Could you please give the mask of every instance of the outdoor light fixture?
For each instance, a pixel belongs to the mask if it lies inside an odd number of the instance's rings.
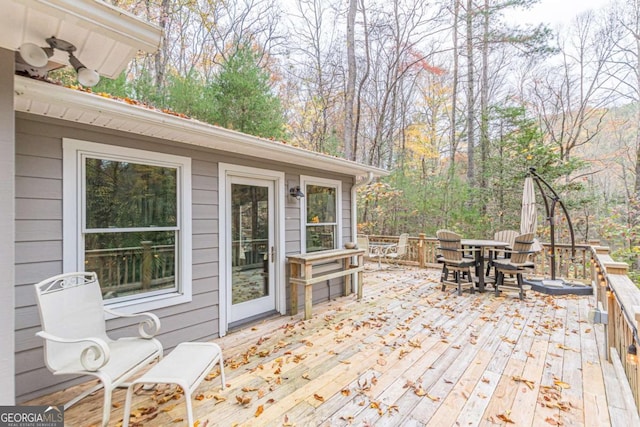
[[[84,86],[90,87],[94,86],[98,83],[100,78],[98,73],[94,70],[89,69],[80,62],[75,56],[76,47],[71,43],[53,36],[45,40],[49,46],[44,48],[32,43],[26,43],[20,46],[18,50],[19,60],[24,63],[36,69],[39,69],[46,66],[50,57],[53,56],[54,49],[62,50],[68,53],[69,57],[69,64],[74,68],[77,73],[77,78],[79,83]]]
[[[290,196],[294,197],[298,200],[306,196],[304,194],[301,190],[299,185],[294,187],[290,188],[289,193]]]
[[[638,360],[637,353],[637,349],[635,345],[635,341],[631,341],[633,342],[628,346],[627,353],[627,362],[632,365],[637,365]]]

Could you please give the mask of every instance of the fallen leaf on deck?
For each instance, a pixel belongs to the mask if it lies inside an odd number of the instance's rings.
[[[348,389],[343,389],[342,391],[341,389],[341,394],[345,396],[349,396],[350,394],[350,390]]]
[[[526,384],[532,391],[535,387],[535,382],[530,380],[527,380],[521,377],[517,376],[513,376],[512,379],[513,380],[517,382],[522,382]]]
[[[257,388],[250,387],[246,387],[246,386],[242,388],[242,391],[246,393],[248,392],[252,392],[258,390]]]
[[[227,400],[226,397],[219,395],[213,395],[213,397],[216,401],[217,402],[222,402]]]
[[[567,383],[559,380],[558,380],[554,380],[554,384],[559,387],[563,389],[568,389],[572,387]]]
[[[293,427],[294,424],[290,423],[288,417],[289,416],[285,414],[283,425],[283,427]]]
[[[497,417],[498,418],[502,421],[506,423],[515,424],[515,423],[512,419],[511,420],[507,414],[498,414]]]
[[[562,422],[550,417],[548,417],[544,420],[549,424],[555,426],[561,426],[563,425]]]
[[[557,347],[564,350],[574,351],[576,352],[578,351],[570,347],[566,346],[562,344],[557,344]]]
[[[236,396],[236,399],[238,403],[246,406],[247,405],[251,402],[251,397],[244,395],[242,396]]]
[[[387,363],[385,359],[380,358],[380,359],[377,360],[377,363],[382,366],[385,366]]]
[[[178,404],[175,404],[167,406],[162,409],[162,412],[168,412],[174,409],[177,405]]]
[[[204,394],[199,394],[195,396],[194,399],[200,401],[204,400],[205,397]]]
[[[418,396],[422,397],[428,394],[427,393],[426,391],[425,391],[420,387],[414,389],[414,393]]]
[[[177,418],[171,421],[174,423],[180,423],[184,422],[184,419],[182,418]]]
[[[302,375],[302,378],[306,380],[310,380],[309,374],[310,373],[306,372]]]
[[[322,402],[324,402],[324,398],[321,396],[317,394],[314,394],[314,398],[319,401]]]
[[[263,405],[259,405],[256,410],[254,417],[258,417],[263,413],[264,409]]]

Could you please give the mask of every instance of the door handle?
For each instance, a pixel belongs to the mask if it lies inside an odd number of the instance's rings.
[[[275,258],[275,247],[273,246],[271,246],[270,254],[271,260],[271,262],[274,262]]]

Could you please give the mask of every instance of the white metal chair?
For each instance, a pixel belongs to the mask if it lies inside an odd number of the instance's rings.
[[[128,386],[124,382],[131,376],[154,360],[162,358],[163,348],[160,342],[152,336],[159,331],[160,323],[158,317],[151,313],[123,314],[104,308],[100,286],[96,274],[88,272],[78,272],[58,275],[47,279],[35,285],[38,307],[43,330],[35,334],[44,339],[45,362],[49,370],[55,375],[69,374],[74,375],[92,375],[101,380],[99,384],[63,405],[66,409],[88,395],[104,387],[103,426],[107,426],[110,416],[112,391],[119,386]],[[108,337],[106,331],[105,313],[119,317],[144,317],[138,327],[139,337],[126,337],[113,340]]]
[[[399,265],[399,261],[407,256],[408,252],[408,233],[404,233],[399,236],[399,240],[397,244],[393,245],[387,249],[384,254],[385,262],[389,263],[393,263],[396,267]]]
[[[364,255],[366,259],[377,259],[378,263],[378,268],[381,269],[381,260],[384,255],[384,252],[378,249],[375,249],[370,246],[368,236],[366,235],[357,235],[357,248],[366,250]]]

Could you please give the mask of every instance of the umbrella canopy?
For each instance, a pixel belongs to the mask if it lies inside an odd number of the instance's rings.
[[[526,177],[524,184],[521,215],[521,233],[535,233],[537,228],[537,218],[535,194],[533,179],[530,177]]]
[[[537,227],[537,220],[536,199],[533,178],[528,176],[525,180],[523,194],[521,216],[521,233],[536,233]],[[542,248],[536,238],[535,240],[533,250],[538,251]]]

